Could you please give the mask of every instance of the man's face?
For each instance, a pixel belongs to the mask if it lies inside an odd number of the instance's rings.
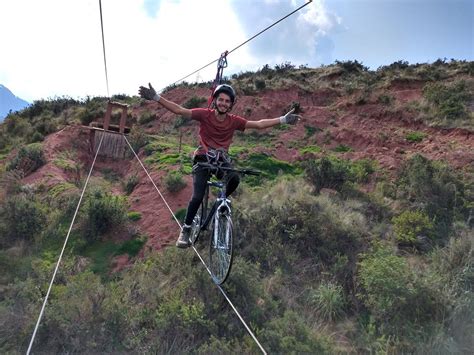
[[[220,93],[217,97],[215,102],[218,113],[221,114],[227,113],[230,109],[232,105],[232,102],[230,96],[224,93]]]

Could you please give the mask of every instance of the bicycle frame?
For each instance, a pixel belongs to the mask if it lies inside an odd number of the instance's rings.
[[[222,284],[226,279],[231,269],[233,254],[233,225],[231,217],[231,200],[226,197],[224,183],[220,181],[211,181],[209,178],[203,200],[200,209],[194,218],[192,231],[190,239],[193,246],[197,240],[201,232],[207,230],[211,224],[212,233],[210,237],[209,262],[209,267],[212,278],[216,284]],[[224,167],[217,167],[210,164],[202,163],[197,164],[215,171],[219,169],[230,171],[234,171],[242,174],[257,175],[260,173],[250,170],[240,170]],[[218,194],[210,210],[208,210],[209,198],[209,191],[212,186],[218,189]]]

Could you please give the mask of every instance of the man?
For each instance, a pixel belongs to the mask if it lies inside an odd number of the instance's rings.
[[[296,124],[301,117],[293,113],[294,109],[280,117],[255,121],[249,121],[242,117],[229,113],[234,105],[236,97],[234,89],[230,86],[225,84],[217,86],[213,93],[212,109],[199,108],[187,109],[158,95],[150,83],[148,88],[140,85],[139,93],[142,98],[155,101],[168,110],[178,115],[201,122],[199,131],[200,143],[194,154],[194,164],[201,162],[207,162],[211,159],[215,159],[223,166],[231,166],[230,161],[227,155],[235,130],[256,129],[263,129],[282,124]],[[203,199],[209,175],[209,169],[193,169],[193,194],[188,206],[183,228],[176,243],[176,247],[183,248],[190,246],[189,238],[191,230],[191,224]],[[239,175],[230,173],[225,176],[226,186],[226,195],[229,196],[237,187],[239,183]]]

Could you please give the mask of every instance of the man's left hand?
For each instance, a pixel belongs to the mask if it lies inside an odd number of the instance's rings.
[[[297,123],[301,118],[301,116],[293,113],[295,110],[295,108],[294,108],[291,110],[283,116],[280,117],[280,123],[285,124],[289,124],[293,125]]]

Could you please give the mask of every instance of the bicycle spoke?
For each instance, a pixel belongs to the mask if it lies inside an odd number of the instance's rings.
[[[233,251],[232,244],[232,223],[229,215],[223,215],[218,218],[217,224],[214,229],[213,234],[211,237],[210,250],[210,269],[215,283],[222,284],[226,279],[229,273],[231,267]]]

